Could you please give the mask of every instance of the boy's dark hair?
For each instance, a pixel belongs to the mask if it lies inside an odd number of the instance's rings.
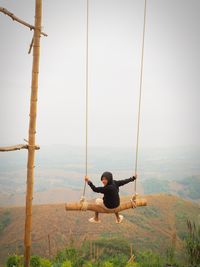
[[[103,178],[104,176],[108,182],[108,184],[112,184],[113,180],[113,176],[111,172],[106,171],[106,172],[103,173],[101,177],[101,181]]]

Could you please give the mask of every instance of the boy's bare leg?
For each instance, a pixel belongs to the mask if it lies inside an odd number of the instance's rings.
[[[97,213],[96,211],[94,217],[90,218],[89,221],[89,222],[94,223],[100,223],[98,211]]]
[[[123,219],[123,215],[118,214],[120,213],[115,213],[116,219],[116,223],[121,223]]]
[[[95,216],[94,217],[95,221],[98,221],[99,219],[99,213],[97,212],[95,212]]]
[[[115,213],[116,219],[118,222],[120,220],[119,213]]]

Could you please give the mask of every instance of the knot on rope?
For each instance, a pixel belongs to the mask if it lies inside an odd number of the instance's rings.
[[[85,201],[85,197],[83,196],[82,195],[80,199],[80,203],[86,202]]]
[[[88,203],[89,202],[85,201],[80,202],[82,203],[81,210],[83,211],[87,211],[88,207]]]
[[[133,209],[137,207],[136,201],[136,197],[135,196],[130,200],[132,204],[132,207]]]
[[[138,193],[135,193],[132,197],[132,199],[130,200],[135,201],[137,199],[138,195]]]
[[[82,211],[86,211],[88,207],[88,202],[86,200],[85,196],[82,196],[80,199],[81,209]]]

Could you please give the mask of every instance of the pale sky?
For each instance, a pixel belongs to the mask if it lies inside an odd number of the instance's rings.
[[[200,128],[199,109],[200,92],[199,88],[200,78],[199,72],[200,66],[200,0],[147,0],[147,18],[144,67],[144,81],[142,107],[141,134],[140,142],[142,146],[170,146],[199,145]],[[144,4],[143,0],[90,0],[89,33],[89,146],[135,146],[136,134],[136,120],[139,86],[139,78]],[[43,30],[48,33],[48,38],[41,37],[41,58],[39,82],[38,114],[37,123],[37,143],[41,145],[54,144],[84,145],[85,125],[85,58],[86,0],[43,0]],[[33,32],[0,13],[0,145],[23,143],[23,138],[27,138],[28,130],[32,56],[27,53]],[[34,23],[34,0],[20,0],[16,1],[6,0],[0,0],[0,5],[6,8],[21,18],[31,23]]]

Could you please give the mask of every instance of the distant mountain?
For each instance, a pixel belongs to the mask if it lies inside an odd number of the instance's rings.
[[[184,256],[184,238],[187,232],[186,223],[187,219],[198,222],[199,210],[199,205],[176,196],[167,194],[147,195],[148,206],[122,212],[125,217],[123,224],[116,225],[114,215],[101,215],[102,224],[90,224],[87,219],[94,215],[90,212],[66,212],[64,208],[64,204],[44,205],[36,205],[33,209],[33,230],[32,234],[33,240],[32,253],[36,253],[43,256],[49,256],[49,239],[50,243],[51,254],[55,255],[58,250],[66,246],[71,242],[80,246],[84,240],[105,239],[116,237],[123,238],[132,243],[135,250],[143,250],[150,249],[164,253],[171,243],[171,239],[176,235],[176,247],[180,255]],[[0,208],[0,258],[2,266],[8,254],[13,252],[22,253],[23,249],[24,223],[24,207],[14,207],[10,208]],[[124,197],[123,200],[128,199],[131,197]]]
[[[142,182],[142,186],[145,194],[165,193],[169,193],[181,196],[181,197],[195,201],[200,203],[200,176],[191,176],[177,181],[173,181],[157,179],[151,180],[146,180]]]
[[[138,175],[138,190],[140,194],[147,194],[163,192],[176,194],[193,200],[198,201],[199,197],[200,158],[200,148],[196,147],[179,147],[175,148],[149,148],[141,149],[139,156]],[[68,200],[78,200],[83,190],[83,180],[85,172],[85,159],[83,147],[72,147],[65,145],[53,145],[49,146],[41,146],[41,148],[36,154],[34,192],[34,204],[56,203]],[[26,151],[19,151],[11,153],[0,153],[0,206],[10,206],[23,205],[25,200],[26,180],[26,167],[27,155]],[[96,184],[100,184],[100,177],[102,172],[106,170],[112,171],[116,179],[121,179],[130,177],[133,173],[134,167],[135,148],[124,148],[102,147],[96,148],[90,147],[89,152],[89,164],[88,169],[90,177]],[[134,186],[130,185],[121,189],[122,194],[131,194]]]
[[[181,197],[195,202],[200,203],[200,176],[194,176],[192,177],[184,178],[181,180],[176,181],[170,180],[163,180],[158,178],[142,180],[137,182],[137,188],[139,193],[147,195],[151,194],[166,193],[176,195]],[[81,189],[82,182],[80,182],[79,187],[73,186],[62,186],[60,185],[44,190],[41,189],[34,192],[33,204],[49,204],[62,203],[68,201],[77,201],[81,198],[82,192],[82,187]],[[0,203],[2,207],[13,206],[25,206],[25,192],[19,192],[17,189],[15,193],[7,192],[2,190],[0,197]],[[134,185],[131,183],[121,188],[120,192],[123,197],[134,192]],[[90,188],[87,188],[87,194],[88,198],[94,198],[95,195]],[[95,181],[97,185],[100,185],[100,182]],[[125,175],[121,177],[126,177]]]

